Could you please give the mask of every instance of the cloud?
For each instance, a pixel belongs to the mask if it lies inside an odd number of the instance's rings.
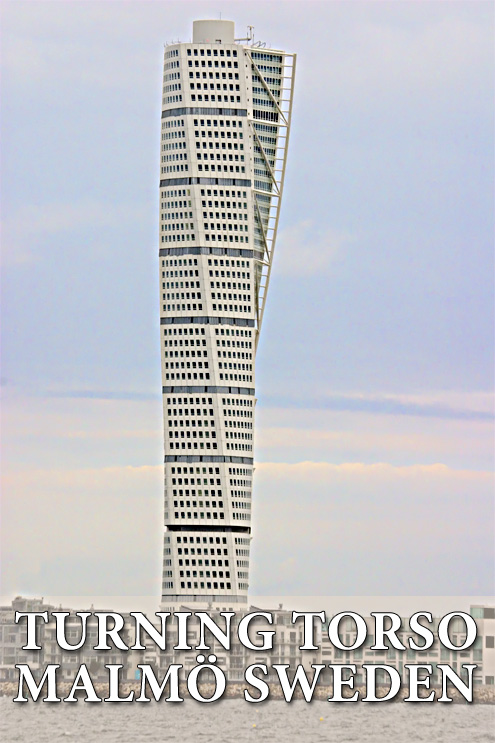
[[[255,480],[252,568],[252,592],[271,594],[369,595],[374,594],[451,594],[488,593],[493,591],[494,550],[492,537],[494,476],[492,472],[475,472],[450,468],[442,464],[397,467],[385,462],[370,465],[355,462],[336,465],[324,462],[272,463],[257,464]]]
[[[442,463],[398,467],[386,462],[369,465],[362,462],[329,463],[304,461],[293,464],[270,462],[256,464],[253,501],[252,593],[273,595],[396,594],[477,594],[491,591],[492,561],[493,473],[454,469]],[[11,472],[3,485],[8,495],[4,508],[4,593],[26,590],[42,595],[62,593],[87,594],[159,594],[162,542],[162,465],[130,467],[48,468]]]
[[[419,106],[416,113],[423,116],[426,112],[425,101],[458,104],[461,90],[469,96],[479,90],[480,81],[487,81],[492,53],[490,37],[487,26],[493,26],[493,19],[483,14],[479,5],[479,13],[466,12],[467,7],[449,7],[453,12],[442,10],[424,13],[412,4],[405,3],[392,10],[390,5],[368,7],[357,4],[359,21],[355,13],[329,11],[334,21],[333,43],[324,47],[318,43],[312,43],[307,70],[321,69],[323,64],[322,48],[325,54],[325,69],[329,69],[326,101],[332,109],[345,102],[347,108],[352,105],[353,113],[360,107],[376,106],[413,99]],[[304,93],[312,98],[319,93],[320,78],[308,73],[304,80]]]
[[[6,266],[38,262],[42,263],[48,251],[52,251],[59,245],[56,241],[62,238],[68,239],[72,242],[76,236],[76,245],[81,235],[96,234],[98,230],[111,229],[117,234],[124,229],[136,224],[147,214],[146,206],[110,203],[88,200],[79,202],[67,201],[48,202],[42,205],[24,204],[16,209],[4,221],[2,227],[2,264]],[[90,257],[101,249],[99,241],[93,239],[85,242],[85,253]]]
[[[258,461],[287,461],[296,462],[305,459],[338,463],[344,461],[364,461],[370,464],[379,461],[390,461],[397,465],[410,465],[422,462],[429,465],[441,460],[450,466],[483,469],[493,465],[493,440],[492,433],[485,423],[457,421],[434,421],[426,428],[419,422],[416,426],[411,425],[408,418],[397,418],[391,423],[384,417],[367,414],[354,414],[352,420],[346,412],[281,410],[258,413],[255,454]]]
[[[68,2],[59,6],[31,3],[20,7],[8,6],[4,11],[5,19],[9,24],[10,33],[4,33],[3,66],[8,80],[19,88],[38,89],[46,83],[73,87],[76,83],[79,91],[86,86],[98,91],[125,90],[130,82],[137,86],[141,79],[143,65],[150,58],[147,50],[136,46],[132,31],[140,17],[137,4],[120,5],[117,10],[105,7],[104,3],[81,5],[76,2]],[[119,53],[124,42],[125,54]]]
[[[304,277],[319,275],[330,272],[351,240],[350,236],[332,229],[322,229],[317,227],[312,220],[305,220],[290,227],[285,228],[278,234],[275,252],[275,269],[278,274],[287,276]]]
[[[256,409],[256,457],[262,461],[300,461],[304,459],[325,460],[332,462],[351,461],[386,461],[407,465],[421,462],[428,464],[441,461],[455,468],[484,469],[493,468],[493,395],[488,392],[435,391],[419,393],[401,393],[343,392],[331,395],[324,388],[318,396],[305,384],[295,394],[285,389],[282,381],[280,394],[261,394]]]
[[[97,400],[127,400],[132,401],[161,400],[160,390],[155,393],[149,392],[141,392],[129,390],[108,390],[60,389],[58,390],[40,390],[36,395],[40,397],[51,398],[88,399]]]
[[[393,478],[417,479],[419,477],[426,479],[455,480],[463,479],[472,483],[489,484],[494,481],[495,474],[491,471],[476,471],[464,469],[455,469],[442,463],[399,466],[386,462],[369,463],[361,462],[347,462],[338,464],[326,462],[303,461],[295,463],[275,462],[261,462],[256,464],[256,473],[266,479],[294,479],[300,482],[321,483],[337,476],[345,477],[349,476],[363,478],[368,481],[372,478],[381,480]]]
[[[448,395],[440,393],[436,395],[379,394],[359,393],[331,394],[312,399],[305,396],[296,397],[269,395],[263,397],[261,404],[271,407],[293,407],[309,409],[329,410],[353,412],[365,412],[382,415],[407,416],[473,421],[493,421],[495,417],[493,406],[493,395],[488,393]],[[449,401],[449,397],[457,402],[459,407],[453,407]],[[478,409],[469,408],[470,405],[476,405]],[[460,407],[464,403],[465,407]]]
[[[2,421],[4,473],[32,470],[74,470],[127,465],[134,466],[160,463],[163,459],[163,434],[162,407],[158,399],[140,399],[69,397],[52,397],[26,396],[12,394],[4,397]]]
[[[4,593],[15,593],[22,590],[40,594],[77,592],[82,593],[152,593],[158,590],[161,566],[162,504],[162,466],[47,469],[38,468],[27,471],[11,471],[4,476],[3,532],[2,547],[4,566],[2,582]]]
[[[284,394],[282,398],[261,395],[256,407],[255,455],[258,461],[301,461],[307,459],[334,463],[356,461],[374,462],[387,461],[399,465],[442,462],[457,469],[487,469],[493,465],[493,425],[490,417],[491,397],[488,393],[457,394],[436,392],[412,395],[389,395],[398,401],[397,407],[371,405],[376,396],[350,392],[341,396],[350,403],[341,404],[339,395],[335,405],[333,398],[311,398],[303,388],[299,402],[297,396]],[[156,394],[122,389],[63,389],[48,391],[39,390],[27,396],[14,387],[5,389],[3,405],[3,448],[5,465],[33,467],[54,466],[86,467],[160,462],[163,455],[163,413],[158,385]],[[460,411],[462,415],[440,415],[439,405]],[[430,405],[434,407],[435,416],[431,416]],[[427,414],[423,415],[421,406],[426,406]]]

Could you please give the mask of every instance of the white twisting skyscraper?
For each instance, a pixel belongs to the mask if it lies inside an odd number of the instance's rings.
[[[234,22],[221,20],[194,21],[192,43],[175,43],[165,47],[161,127],[159,256],[160,262],[161,345],[164,419],[165,479],[162,609],[174,611],[181,604],[203,608],[239,609],[248,602],[255,393],[255,353],[265,306],[280,209],[289,134],[296,55],[267,48],[249,38],[234,40]]]

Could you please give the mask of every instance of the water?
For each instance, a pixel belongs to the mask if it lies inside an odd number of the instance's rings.
[[[200,704],[188,699],[180,704],[163,703],[137,704],[87,704],[83,702],[52,704],[36,703],[14,704],[10,698],[4,697],[0,699],[0,738],[3,743],[25,742],[42,743],[49,741],[83,741],[87,743],[104,743],[142,741],[153,743],[176,741],[183,743],[234,743],[265,741],[285,743],[289,741],[345,743],[396,743],[414,741],[457,743],[495,742],[495,707],[478,705],[427,703],[411,704],[403,703],[379,704],[350,703],[336,704],[320,701],[309,703],[295,701],[289,704],[282,701],[271,701],[259,705],[249,704],[240,699],[224,700],[212,705]]]

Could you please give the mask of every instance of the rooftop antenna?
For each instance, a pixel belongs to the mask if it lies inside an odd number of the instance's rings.
[[[253,43],[254,39],[254,26],[250,25],[246,28],[248,28],[248,35],[247,37],[235,39],[236,42],[245,41],[247,41]]]

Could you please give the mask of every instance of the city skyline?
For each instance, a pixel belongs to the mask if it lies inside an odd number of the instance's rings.
[[[485,4],[305,3],[304,14],[288,3],[220,5],[224,17],[235,17],[238,30],[255,25],[255,39],[298,51],[298,88],[278,244],[257,369],[259,396],[256,450],[256,502],[251,580],[253,595],[328,594],[489,594],[493,592],[493,455],[492,358],[493,127],[492,12]],[[202,3],[179,4],[8,4],[4,6],[3,307],[4,592],[40,595],[152,593],[161,580],[162,438],[156,283],[156,162],[161,52],[167,39],[189,39],[191,19],[205,15]]]

